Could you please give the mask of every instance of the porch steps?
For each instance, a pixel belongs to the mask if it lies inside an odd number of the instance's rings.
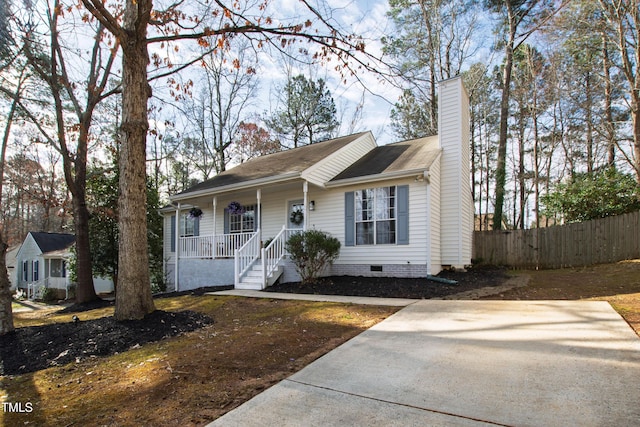
[[[261,290],[274,284],[277,279],[281,276],[284,270],[284,268],[281,264],[272,274],[267,277],[266,284],[263,285],[262,280],[262,275],[261,264],[258,263],[253,265],[251,269],[241,279],[239,284],[235,286],[235,289],[257,290]]]

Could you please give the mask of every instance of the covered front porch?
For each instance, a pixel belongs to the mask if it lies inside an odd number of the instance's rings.
[[[166,257],[174,267],[168,269],[176,291],[198,287],[233,284],[237,289],[262,289],[272,284],[283,274],[286,263],[285,243],[292,234],[307,229],[309,222],[309,214],[316,203],[309,198],[309,184],[305,181],[291,182],[248,191],[219,194],[209,197],[192,198],[176,203],[171,225],[172,251]]]

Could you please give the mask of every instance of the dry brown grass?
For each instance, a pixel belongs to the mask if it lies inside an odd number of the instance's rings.
[[[110,357],[98,358],[18,376],[0,377],[0,394],[4,402],[32,402],[32,413],[0,413],[2,425],[22,425],[26,423],[39,426],[92,425],[120,426],[125,425],[202,425],[215,419],[271,385],[285,378],[328,351],[395,312],[397,308],[212,296],[184,296],[157,300],[157,308],[164,310],[195,310],[211,316],[216,323],[192,333],[150,344]],[[16,326],[22,326],[54,322],[69,322],[72,315],[41,312],[16,313]],[[112,314],[112,307],[83,313],[83,318],[90,319]]]

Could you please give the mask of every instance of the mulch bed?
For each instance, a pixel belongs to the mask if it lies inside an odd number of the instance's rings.
[[[485,287],[502,285],[509,277],[503,269],[493,268],[476,268],[465,271],[444,271],[437,275],[436,278],[454,280],[457,284],[450,284],[424,278],[399,278],[336,276],[321,278],[314,283],[304,284],[296,282],[277,284],[267,288],[265,292],[276,292],[327,295],[367,296],[375,297],[424,299],[439,298],[462,292]]]
[[[23,374],[96,356],[107,356],[128,350],[136,346],[174,336],[186,332],[192,331],[213,323],[213,319],[194,311],[168,312],[157,310],[141,320],[118,322],[111,316],[93,320],[54,324],[20,328],[13,332],[0,337],[0,375]]]

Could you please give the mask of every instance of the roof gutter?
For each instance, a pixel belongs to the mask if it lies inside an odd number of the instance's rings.
[[[368,175],[350,178],[342,179],[325,183],[325,187],[328,188],[340,187],[350,185],[382,181],[391,179],[415,177],[421,175],[426,182],[428,179],[429,168],[418,168],[416,169],[406,170],[383,173],[375,175]]]
[[[191,192],[178,194],[169,197],[170,202],[173,202],[190,199],[196,197],[208,195],[214,195],[232,191],[236,191],[262,185],[278,183],[292,180],[301,177],[301,172],[293,172],[286,174],[280,175],[273,177],[267,177],[249,181],[237,183],[219,187],[209,188]]]

